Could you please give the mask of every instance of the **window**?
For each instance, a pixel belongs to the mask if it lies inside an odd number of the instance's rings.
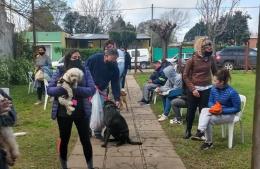
[[[257,52],[254,50],[250,50],[249,55],[250,56],[255,56],[256,57],[257,56]]]
[[[135,57],[135,51],[132,51],[131,54],[132,57]],[[140,52],[141,51],[137,50],[137,57],[140,57]]]

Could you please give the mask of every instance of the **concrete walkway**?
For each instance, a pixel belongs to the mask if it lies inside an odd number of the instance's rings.
[[[115,146],[113,142],[109,142],[107,149],[101,147],[101,142],[93,137],[92,139],[94,166],[100,169],[185,169],[184,164],[176,153],[172,144],[161,127],[156,117],[151,110],[150,106],[140,106],[137,102],[140,98],[142,94],[140,89],[137,83],[132,75],[127,75],[128,99],[128,104],[130,108],[129,112],[123,111],[122,114],[126,119],[129,127],[131,140],[135,140],[140,141],[143,143],[141,146],[131,145],[125,145],[118,147]],[[86,164],[80,142],[78,141],[70,156],[69,161],[69,169],[86,169]]]

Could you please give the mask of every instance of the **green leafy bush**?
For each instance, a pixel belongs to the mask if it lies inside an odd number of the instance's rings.
[[[11,77],[10,71],[8,65],[8,61],[6,60],[0,60],[0,84],[2,85],[6,85],[6,84],[8,85],[10,81]]]
[[[77,50],[79,50],[83,60],[85,60],[90,56],[96,53],[104,51],[100,48],[92,48],[82,49],[78,48]],[[68,52],[74,48],[63,48],[57,47],[53,50],[55,50],[55,52],[61,52],[62,54],[63,55],[64,55]]]
[[[4,85],[15,84],[25,84],[27,81],[27,76],[28,72],[33,70],[33,62],[25,58],[20,58],[18,59],[6,59],[0,60],[0,84]]]

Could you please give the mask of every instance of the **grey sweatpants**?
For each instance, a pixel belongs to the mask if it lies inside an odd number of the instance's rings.
[[[151,83],[146,83],[143,88],[143,98],[147,101],[149,101],[149,91],[151,91],[155,89],[158,85]]]
[[[182,116],[181,118],[181,112],[180,114],[181,108],[187,108],[187,101],[181,98],[176,98],[172,100],[171,103],[172,109],[175,114],[174,117],[178,119],[176,120],[181,120]]]
[[[203,108],[200,114],[199,119],[198,129],[203,132],[205,132],[206,142],[208,143],[212,143],[212,125],[228,123],[233,121],[235,116],[235,114],[223,115],[213,115],[209,112],[209,108]]]

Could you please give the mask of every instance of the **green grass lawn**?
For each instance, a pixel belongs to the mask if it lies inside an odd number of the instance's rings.
[[[48,107],[44,112],[43,105],[34,106],[34,102],[36,101],[36,91],[32,94],[27,94],[27,86],[12,86],[10,90],[10,94],[13,99],[14,105],[16,109],[18,118],[17,124],[14,128],[14,132],[20,132],[22,131],[27,132],[27,135],[18,137],[17,141],[19,145],[21,156],[18,160],[13,168],[16,169],[28,169],[32,168],[39,169],[59,169],[59,163],[56,148],[56,142],[59,135],[57,126],[56,121],[51,120],[51,112],[50,108],[52,103],[48,102]],[[70,150],[74,144],[76,140],[76,133],[74,128],[71,140]]]
[[[253,113],[253,107],[255,91],[255,74],[253,73],[234,72],[232,75],[232,79],[231,84],[239,93],[245,95],[247,98],[247,102],[243,118],[245,135],[245,144],[241,143],[240,135],[240,131],[239,124],[236,124],[234,136],[234,141],[232,149],[228,149],[227,145],[228,139],[226,138],[221,138],[221,126],[214,126],[214,134],[213,136],[214,148],[206,151],[199,150],[201,142],[194,141],[190,140],[186,140],[182,138],[184,133],[185,125],[170,125],[168,120],[161,123],[163,128],[172,142],[176,150],[176,151],[183,161],[187,169],[235,169],[239,168],[244,169],[250,168],[251,158],[252,135]],[[138,74],[134,76],[141,87],[145,83],[149,76],[149,74]],[[160,99],[158,99],[157,103],[151,105],[153,110],[156,115],[162,114],[162,103]],[[194,121],[193,134],[195,134],[197,127],[198,115]]]

